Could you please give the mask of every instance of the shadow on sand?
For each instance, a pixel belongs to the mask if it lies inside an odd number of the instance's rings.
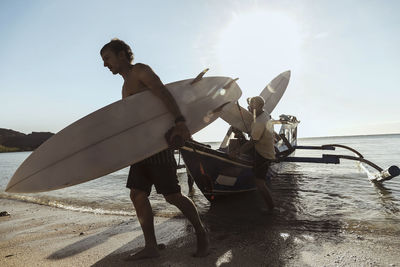
[[[132,229],[132,225],[129,226],[129,220],[117,226],[115,226],[97,234],[92,235],[82,239],[62,249],[55,252],[46,258],[52,260],[68,258],[83,252],[99,245],[105,242],[110,238],[115,235],[117,235],[141,229],[140,226],[136,226],[136,227]]]
[[[310,235],[326,232],[334,233],[330,236],[334,236],[341,230],[341,222],[323,219],[310,221],[297,219],[297,215],[299,210],[297,176],[292,174],[281,174],[274,178],[272,186],[276,207],[272,213],[263,213],[264,204],[257,191],[220,199],[211,205],[209,209],[200,215],[210,234],[210,255],[204,258],[195,258],[191,256],[197,247],[193,227],[182,217],[169,219],[155,226],[158,242],[167,244],[166,249],[162,250],[160,258],[131,262],[123,261],[127,256],[145,245],[142,234],[114,251],[97,262],[92,266],[229,266],[282,266],[295,257],[295,246],[302,242],[311,242]],[[120,226],[111,228],[103,232],[71,245],[52,254],[48,259],[57,259],[72,256],[80,252],[83,248],[87,249],[105,241],[113,235],[132,231],[132,222]]]

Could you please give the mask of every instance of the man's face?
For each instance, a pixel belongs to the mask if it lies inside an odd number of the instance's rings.
[[[109,49],[103,51],[102,56],[101,54],[104,63],[104,67],[108,67],[109,69],[114,75],[119,73],[120,65],[121,64],[120,57],[117,56],[114,52]]]
[[[255,109],[254,106],[254,101],[252,100],[251,99],[248,103],[248,110],[252,113],[253,113]]]

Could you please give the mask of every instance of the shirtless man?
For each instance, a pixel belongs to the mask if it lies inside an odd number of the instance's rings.
[[[154,229],[154,218],[151,206],[148,197],[150,193],[152,185],[154,184],[158,193],[163,195],[167,202],[177,207],[184,214],[194,227],[197,238],[197,250],[193,256],[198,257],[203,257],[207,255],[209,251],[209,242],[207,233],[199,217],[197,210],[192,201],[181,193],[176,174],[176,162],[174,156],[174,150],[167,149],[131,166],[126,187],[130,189],[130,197],[132,201],[144,235],[145,243],[144,249],[130,256],[127,260],[134,260],[146,258],[154,258],[160,256]],[[104,67],[107,67],[114,75],[120,74],[124,80],[122,91],[122,98],[138,93],[149,90],[155,95],[160,98],[175,118],[175,126],[170,138],[180,136],[185,140],[191,137],[184,119],[177,104],[173,97],[158,77],[148,65],[137,63],[132,66],[133,54],[130,47],[124,42],[118,39],[113,39],[101,49],[100,54],[104,62]]]

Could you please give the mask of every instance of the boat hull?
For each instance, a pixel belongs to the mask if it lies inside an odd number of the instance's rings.
[[[189,176],[193,178],[197,186],[202,192],[207,199],[212,200],[219,196],[224,195],[234,194],[242,192],[254,191],[256,189],[255,185],[252,161],[250,156],[243,157],[235,160],[229,157],[229,155],[224,151],[212,149],[206,145],[193,143],[189,142],[180,150]]]

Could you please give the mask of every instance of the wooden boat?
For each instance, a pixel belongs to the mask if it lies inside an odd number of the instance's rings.
[[[186,144],[179,150],[183,158],[189,179],[193,180],[206,198],[210,201],[214,201],[222,196],[236,194],[256,190],[253,169],[253,157],[251,153],[243,154],[236,158],[229,157],[229,150],[233,149],[247,141],[246,137],[239,134],[231,127],[228,131],[226,137],[218,149],[213,149],[208,145],[193,141],[186,142]],[[400,169],[396,166],[392,166],[386,169],[384,169],[364,158],[362,154],[350,147],[338,144],[330,144],[319,146],[297,146],[297,128],[299,121],[293,116],[281,115],[279,120],[273,121],[274,125],[280,125],[280,129],[275,135],[275,147],[277,160],[275,161],[267,174],[266,180],[268,184],[272,176],[276,174],[273,167],[286,162],[312,163],[339,164],[341,159],[358,161],[360,165],[368,174],[370,181],[379,184],[400,175]],[[354,153],[356,156],[324,154],[320,157],[295,157],[295,150],[336,150],[336,148],[346,149]],[[375,174],[371,174],[366,168],[364,164],[368,165],[377,171]]]
[[[236,158],[229,157],[229,150],[236,148],[241,144],[248,141],[245,136],[239,134],[231,127],[228,131],[226,136],[219,149],[214,149],[207,145],[193,141],[186,142],[185,146],[181,148],[180,152],[183,158],[189,179],[193,179],[197,186],[206,198],[211,201],[220,196],[245,192],[256,190],[253,169],[253,157],[252,153],[241,154]],[[274,125],[281,125],[280,130],[276,137],[275,149],[278,156],[293,154],[290,148],[297,146],[297,126],[299,122],[294,116],[281,115],[279,120],[273,121]],[[272,167],[266,177],[267,181],[275,174]]]

